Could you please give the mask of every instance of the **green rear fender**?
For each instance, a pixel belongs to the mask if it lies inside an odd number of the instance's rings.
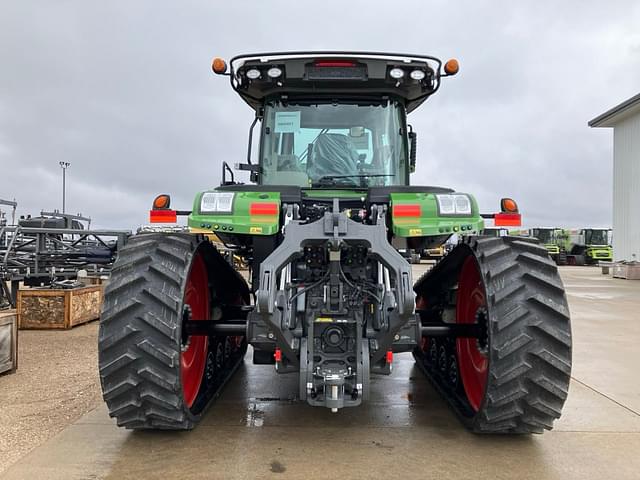
[[[231,210],[230,212],[201,212],[201,201],[204,194],[211,192],[219,192],[215,188],[197,194],[194,200],[193,208],[188,220],[188,226],[194,231],[210,231],[214,233],[224,233],[258,235],[273,235],[279,232],[279,215],[281,203],[279,192],[234,192]],[[223,193],[232,193],[227,191]]]
[[[452,234],[476,234],[484,229],[484,221],[481,216],[475,199],[472,195],[464,194],[471,200],[471,214],[443,215],[439,213],[438,204],[435,193],[391,193],[391,214],[393,234],[400,237],[438,236]],[[458,192],[454,194],[462,194]]]

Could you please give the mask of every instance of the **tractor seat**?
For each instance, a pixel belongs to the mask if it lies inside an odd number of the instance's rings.
[[[314,178],[319,178],[325,175],[349,175],[358,173],[357,167],[359,159],[359,154],[351,138],[343,134],[329,133],[318,135],[313,150],[312,161],[309,168],[310,172]]]

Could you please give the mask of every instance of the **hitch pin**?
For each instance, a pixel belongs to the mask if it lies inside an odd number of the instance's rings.
[[[332,385],[331,388],[331,396],[333,400],[338,400],[338,385]],[[331,408],[332,413],[336,413],[338,412],[338,408],[332,407],[334,408]]]

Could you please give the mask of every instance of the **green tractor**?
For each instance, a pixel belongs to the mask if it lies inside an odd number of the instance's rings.
[[[579,265],[594,265],[601,261],[610,263],[613,259],[613,250],[611,244],[611,240],[612,230],[603,228],[588,228],[586,229],[580,229],[568,230],[566,233],[567,242],[566,240],[568,254],[567,259],[570,264]]]
[[[478,236],[487,217],[499,224],[518,225],[520,216],[513,200],[503,199],[501,213],[482,214],[473,195],[442,187],[409,185],[416,163],[416,136],[406,117],[437,91],[443,78],[458,73],[458,63],[420,55],[336,52],[241,54],[230,61],[214,60],[213,71],[229,77],[231,86],[256,113],[250,132],[259,124],[260,148],[253,163],[251,132],[247,160],[235,168],[249,173],[250,184],[239,183],[225,161],[221,185],[196,193],[192,210],[172,210],[168,194],[154,199],[151,220],[171,223],[184,214],[195,233],[150,233],[133,236],[120,252],[104,297],[99,336],[99,368],[103,395],[110,414],[120,426],[132,429],[190,429],[197,423],[242,361],[251,343],[254,364],[272,364],[278,374],[296,375],[298,400],[336,412],[369,400],[372,375],[391,375],[396,353],[412,352],[418,366],[471,431],[481,433],[541,433],[559,417],[568,392],[571,366],[570,312],[558,270],[544,248],[531,238]],[[414,282],[411,267],[398,250],[421,250],[441,245],[455,233],[462,239],[440,262]],[[246,276],[240,275],[208,240],[213,234],[249,266]]]
[[[563,229],[557,228],[533,228],[529,230],[529,236],[536,238],[544,245],[548,252],[550,257],[559,265],[567,265],[567,256],[566,241],[568,237]]]

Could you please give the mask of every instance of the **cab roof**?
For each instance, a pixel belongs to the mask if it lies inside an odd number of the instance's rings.
[[[255,111],[259,110],[266,99],[281,98],[290,100],[329,101],[334,99],[377,100],[394,97],[403,99],[408,112],[414,110],[439,88],[441,77],[448,75],[441,71],[442,61],[430,56],[407,54],[364,52],[321,51],[305,52],[282,52],[239,55],[231,59],[229,74],[232,87]]]

